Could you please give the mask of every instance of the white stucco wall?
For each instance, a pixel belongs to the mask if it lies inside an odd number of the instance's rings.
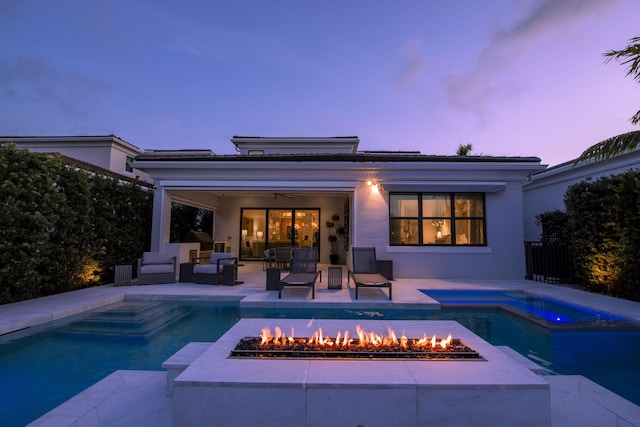
[[[389,246],[388,193],[381,188],[377,194],[364,184],[357,188],[354,198],[354,246],[375,246],[378,259],[393,260],[395,277],[411,278],[486,279],[522,279],[525,274],[525,265],[523,244],[522,209],[522,191],[519,183],[509,183],[503,191],[486,193],[487,247],[411,247]]]

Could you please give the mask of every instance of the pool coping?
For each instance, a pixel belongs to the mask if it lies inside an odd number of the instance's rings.
[[[60,319],[128,299],[149,299],[153,300],[182,299],[225,301],[238,301],[241,308],[281,308],[304,307],[340,309],[344,307],[382,309],[439,309],[442,304],[422,293],[421,289],[443,290],[451,289],[521,290],[532,295],[560,301],[573,305],[607,313],[640,324],[640,303],[592,293],[562,286],[522,280],[487,280],[469,281],[430,279],[396,279],[394,300],[390,301],[381,295],[371,293],[368,297],[355,300],[353,296],[353,288],[349,286],[339,292],[318,288],[316,300],[308,300],[305,292],[292,289],[287,293],[292,296],[281,300],[277,298],[277,292],[257,288],[265,285],[254,285],[230,287],[184,283],[121,287],[109,285],[79,290],[0,306],[0,336]]]

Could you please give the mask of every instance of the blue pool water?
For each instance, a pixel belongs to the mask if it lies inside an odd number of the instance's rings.
[[[455,308],[439,310],[391,310],[257,309],[242,309],[231,303],[173,302],[169,303],[125,302],[51,325],[0,337],[0,426],[21,426],[37,418],[116,370],[121,369],[161,370],[161,363],[190,341],[215,341],[242,317],[263,318],[275,317],[286,318],[404,319],[455,320],[494,345],[507,345],[545,367],[549,374],[581,374],[610,389],[635,403],[640,405],[640,357],[640,331],[605,328],[598,330],[556,330],[545,328],[498,308]]]
[[[82,318],[94,317],[94,311],[57,324],[0,337],[0,426],[22,426],[34,420],[113,372],[121,369],[144,370],[161,370],[161,363],[191,341],[215,341],[229,329],[239,318],[238,307],[227,303],[205,303],[180,303],[179,313],[160,313],[168,322],[154,325],[159,316],[153,317],[149,323],[151,330],[142,330],[114,313],[123,312],[116,306],[110,307],[114,311],[104,308],[98,311],[112,314],[90,319],[95,327],[88,326],[82,331]],[[107,317],[111,317],[114,325],[110,330],[105,326]],[[160,304],[160,308],[173,306],[169,304]],[[144,308],[149,303],[140,303]]]
[[[555,329],[573,329],[584,328],[599,329],[604,327],[613,328],[636,328],[640,326],[629,320],[621,317],[605,313],[540,296],[534,296],[521,291],[485,290],[420,290],[425,294],[433,298],[446,307],[499,307],[535,322],[543,326]]]

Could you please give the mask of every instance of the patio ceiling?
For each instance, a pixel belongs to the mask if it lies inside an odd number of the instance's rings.
[[[235,197],[250,198],[268,198],[278,200],[284,203],[288,202],[292,202],[297,199],[307,198],[312,198],[317,196],[328,197],[337,197],[344,196],[348,192],[324,191],[311,191],[307,190],[303,191],[291,191],[284,189],[261,191],[250,190],[246,191],[198,190],[170,190],[169,193],[174,200],[182,203],[205,208],[217,204],[220,198],[231,198]]]

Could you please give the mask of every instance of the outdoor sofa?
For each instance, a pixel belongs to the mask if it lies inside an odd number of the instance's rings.
[[[176,283],[176,257],[162,252],[144,252],[142,257],[138,259],[137,272],[137,285]]]

